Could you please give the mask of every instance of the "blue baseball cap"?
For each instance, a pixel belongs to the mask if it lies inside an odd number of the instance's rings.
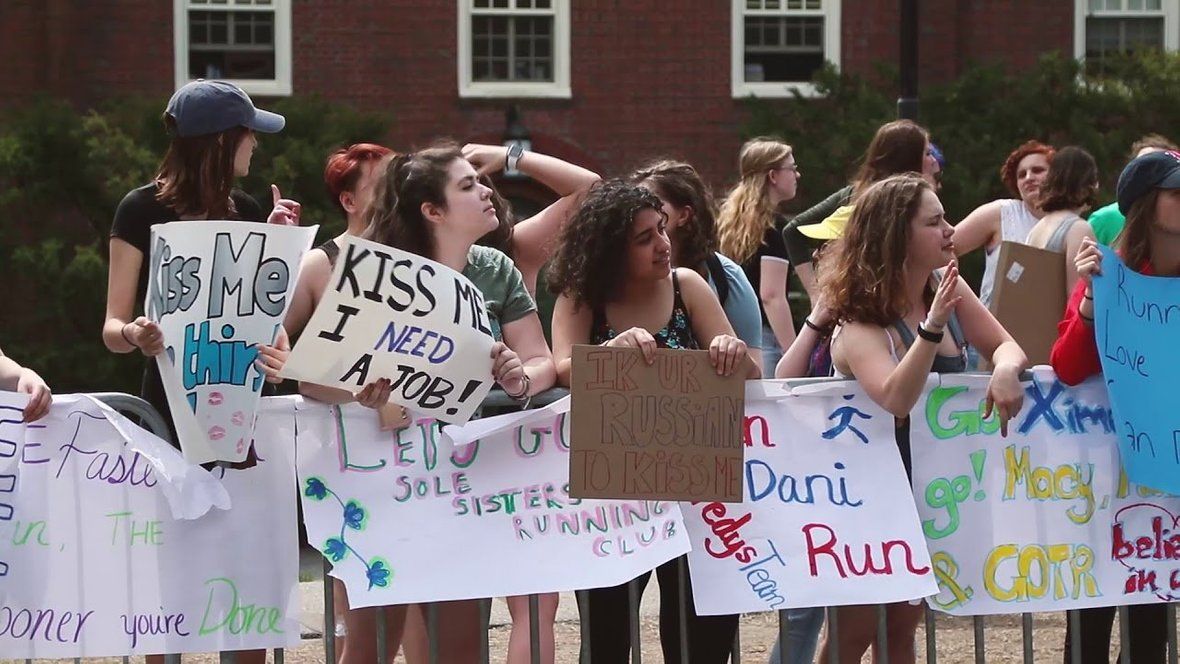
[[[931,142],[930,145],[930,153],[939,165],[942,170],[946,170],[946,160],[943,153],[937,145]]]
[[[1119,210],[1126,215],[1134,203],[1153,189],[1180,189],[1180,152],[1172,151],[1157,151],[1138,157],[1130,162],[1121,173],[1116,188],[1116,193]]]
[[[285,118],[281,115],[256,108],[247,94],[238,86],[222,81],[198,79],[183,86],[174,93],[168,103],[166,113],[175,120],[178,135],[183,138],[217,133],[239,126],[265,133],[277,133],[285,126]]]

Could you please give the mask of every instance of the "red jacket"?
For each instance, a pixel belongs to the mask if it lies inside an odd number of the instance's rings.
[[[1051,350],[1050,363],[1060,380],[1067,385],[1075,385],[1102,371],[1095,333],[1092,323],[1082,319],[1079,313],[1079,307],[1084,295],[1086,284],[1084,280],[1079,279],[1068,301],[1063,319],[1058,324],[1058,337]],[[1153,275],[1154,271],[1149,263],[1145,262],[1140,268],[1139,273],[1146,275]]]

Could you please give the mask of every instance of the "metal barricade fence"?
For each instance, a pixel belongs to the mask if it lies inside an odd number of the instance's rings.
[[[140,398],[120,393],[97,393],[90,395],[134,420],[164,440],[172,440],[166,422],[154,408]],[[325,558],[323,570],[324,598],[324,626],[323,639],[325,662],[336,662],[335,613],[329,566]],[[688,631],[687,565],[682,557],[675,561],[680,579],[678,605],[681,664],[690,662]],[[628,621],[631,640],[631,663],[642,663],[641,645],[640,587],[634,579],[628,585],[630,611]],[[590,648],[588,625],[589,612],[586,591],[576,591],[581,633],[580,664],[599,664]],[[528,597],[530,659],[533,664],[541,663],[538,594]],[[1117,609],[1120,649],[1119,664],[1132,664],[1129,607],[1120,605]],[[1032,613],[1021,615],[1022,664],[1048,661],[1035,655]],[[925,612],[925,661],[929,664],[937,664],[937,612],[927,608]],[[886,612],[884,605],[876,605],[877,626],[875,663],[889,663]],[[1068,611],[1071,664],[1081,664],[1083,657],[1079,611]],[[1166,604],[1167,643],[1166,654],[1168,664],[1178,664],[1175,604]],[[972,617],[973,635],[973,663],[986,663],[984,617]],[[491,600],[481,600],[482,633],[479,660],[481,664],[490,663],[489,624]],[[426,623],[430,664],[439,664],[437,613],[431,605]],[[789,651],[787,610],[779,610],[778,615],[778,633],[782,662],[794,661]],[[512,409],[517,404],[501,392],[495,391],[481,404],[481,411]],[[382,608],[377,608],[377,662],[386,662],[387,635]],[[530,407],[541,407],[566,396],[568,391],[554,389],[533,397]],[[839,607],[827,607],[826,612],[828,634],[838,633]],[[729,661],[733,664],[741,663],[741,629],[739,624],[730,652]],[[837,638],[831,640],[829,650],[830,661],[841,662]],[[236,660],[235,652],[220,653],[222,664],[233,664]],[[284,649],[274,649],[273,660],[276,664],[284,663]],[[181,655],[166,655],[165,664],[180,664]],[[122,657],[124,664],[130,661],[128,657]]]

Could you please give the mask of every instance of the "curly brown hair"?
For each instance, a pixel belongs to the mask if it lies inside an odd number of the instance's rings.
[[[692,212],[689,219],[673,231],[677,265],[693,269],[705,276],[705,260],[717,250],[716,211],[714,199],[695,168],[688,163],[671,160],[662,160],[647,165],[633,172],[629,178],[630,183],[640,186],[648,185],[656,195],[678,208],[690,208]]]
[[[1019,146],[1009,154],[1000,169],[1000,176],[1003,183],[1014,196],[1021,198],[1017,182],[1017,172],[1020,162],[1029,155],[1036,154],[1044,155],[1047,161],[1051,164],[1055,155],[1055,148],[1034,139],[1027,141]]]
[[[824,299],[839,322],[863,322],[886,327],[905,315],[910,305],[905,290],[905,267],[912,220],[918,210],[923,192],[935,190],[925,179],[913,172],[889,177],[872,185],[860,195],[841,239],[830,243],[821,256],[819,276]]]
[[[652,209],[664,218],[660,199],[650,191],[621,180],[615,179],[598,182],[588,193],[579,208],[561,231],[556,250],[548,271],[548,285],[551,292],[571,298],[577,306],[587,305],[597,310],[616,297],[629,275],[620,266],[621,258],[626,256],[634,219],[643,210]]]
[[[1085,149],[1075,146],[1067,146],[1056,152],[1038,196],[1038,203],[1041,210],[1046,213],[1061,210],[1075,210],[1092,203],[1098,182],[1098,169],[1094,159]]]

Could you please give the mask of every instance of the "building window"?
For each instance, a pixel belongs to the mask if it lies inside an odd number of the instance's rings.
[[[177,87],[197,78],[231,80],[249,93],[261,95],[287,95],[291,93],[291,41],[290,0],[174,0],[175,46],[175,74]]]
[[[1154,49],[1176,50],[1180,44],[1180,0],[1076,0],[1075,17],[1075,56],[1085,62],[1088,71],[1101,73],[1112,56]]]
[[[788,97],[797,92],[808,97],[817,93],[811,81],[814,74],[828,62],[840,66],[840,0],[731,0],[733,9],[732,24],[733,96],[738,97],[752,95],[763,97]]]
[[[569,0],[458,0],[459,18],[459,93],[465,97],[570,97],[569,69],[570,63]]]

